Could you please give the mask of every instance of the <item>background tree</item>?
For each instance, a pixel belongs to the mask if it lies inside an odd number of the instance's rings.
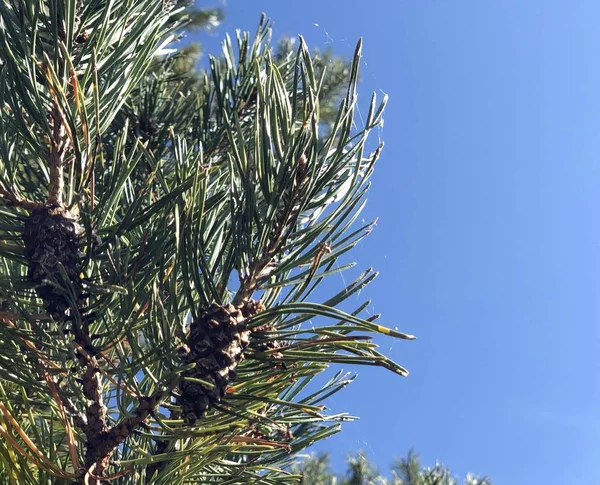
[[[363,317],[366,301],[347,314],[338,307],[377,276],[369,269],[321,303],[311,301],[316,288],[328,277],[352,268],[337,261],[371,231],[372,223],[355,226],[369,187],[368,181],[382,148],[367,149],[368,134],[380,124],[385,103],[373,98],[363,127],[355,124],[360,42],[346,76],[345,95],[328,119],[320,117],[326,70],[319,68],[301,38],[294,49],[270,48],[271,25],[263,18],[254,37],[244,33],[225,40],[221,58],[211,58],[207,72],[182,73],[178,56],[163,56],[186,22],[179,5],[161,1],[2,0],[0,4],[0,284],[0,484],[79,484],[294,483],[301,477],[287,471],[297,452],[338,431],[347,414],[327,411],[322,401],[348,384],[353,377],[337,371],[321,386],[312,380],[334,364],[382,366],[404,377],[406,370],[380,353],[371,339],[376,334],[405,339],[413,337],[374,323],[378,316]]]
[[[347,460],[347,470],[345,474],[336,474],[331,468],[329,457],[325,452],[317,455],[311,455],[302,461],[293,465],[292,470],[302,476],[302,484],[307,485],[460,485],[492,485],[492,481],[488,478],[475,476],[470,473],[461,481],[455,477],[447,467],[438,463],[432,467],[426,467],[421,464],[418,455],[412,452],[408,453],[407,457],[396,461],[391,468],[391,478],[384,477],[369,461],[363,453],[359,452],[354,455],[350,455]]]

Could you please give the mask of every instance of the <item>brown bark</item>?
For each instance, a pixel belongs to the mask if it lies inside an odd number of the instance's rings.
[[[47,204],[60,206],[62,202],[62,196],[64,188],[64,180],[63,171],[66,136],[65,131],[64,120],[57,103],[54,109],[49,113],[52,131],[52,136],[50,140],[50,152],[48,161],[48,165],[50,174],[50,183],[48,189],[48,195]]]

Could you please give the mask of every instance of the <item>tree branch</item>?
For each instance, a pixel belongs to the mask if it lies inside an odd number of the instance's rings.
[[[294,225],[300,212],[300,204],[308,178],[307,161],[306,155],[302,154],[298,162],[294,177],[293,185],[290,191],[282,194],[284,204],[275,220],[271,229],[271,234],[267,243],[263,250],[261,255],[251,266],[248,272],[243,278],[240,286],[232,302],[233,305],[239,305],[253,294],[264,274],[264,272],[272,262],[274,257],[282,246],[285,244],[292,231]]]
[[[50,175],[50,183],[48,189],[48,198],[47,203],[50,205],[60,205],[62,201],[62,196],[64,188],[63,163],[65,148],[65,138],[64,119],[57,103],[55,99],[55,106],[49,114],[51,119],[52,131],[52,136],[50,140],[50,154],[48,164]]]
[[[0,200],[4,201],[6,205],[18,207],[25,209],[30,210],[38,209],[43,207],[43,203],[31,201],[26,199],[22,198],[15,193],[8,190],[6,186],[0,181]]]
[[[165,388],[156,392],[150,397],[140,397],[140,403],[135,409],[129,417],[123,419],[111,427],[107,427],[90,438],[88,436],[87,452],[86,457],[88,470],[93,470],[94,475],[89,474],[93,481],[88,481],[92,485],[100,485],[101,483],[97,477],[101,477],[107,468],[111,458],[116,448],[128,438],[134,430],[140,427],[146,420],[150,416],[154,413],[161,402],[179,383],[180,378],[177,375]]]
[[[97,452],[99,438],[108,432],[109,427],[107,423],[107,409],[103,401],[101,375],[89,332],[89,323],[85,318],[80,326],[74,322],[73,329],[76,343],[84,349],[85,353],[79,352],[77,354],[80,365],[86,369],[81,380],[84,397],[92,402],[86,406],[85,421],[79,420],[79,425],[86,424],[81,428],[86,436],[86,458],[85,467],[88,471],[93,467],[100,477],[108,464],[108,459],[105,467],[98,467]],[[91,485],[100,485],[99,481],[94,478],[84,477],[82,484],[86,481]]]

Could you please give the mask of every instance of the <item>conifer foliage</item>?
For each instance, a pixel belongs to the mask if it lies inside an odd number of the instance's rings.
[[[470,473],[465,476],[463,480],[458,479],[444,464],[437,463],[433,466],[423,466],[418,455],[410,451],[406,457],[395,461],[391,467],[391,472],[387,477],[379,472],[364,453],[359,451],[352,455],[348,456],[346,462],[347,470],[345,474],[335,474],[331,468],[328,454],[310,455],[305,457],[294,464],[291,469],[302,476],[302,485],[492,485],[492,480],[487,477],[481,477]]]
[[[316,67],[304,41],[275,55],[269,44],[270,24],[263,17],[254,36],[244,33],[224,40],[222,57],[210,58],[210,68],[191,79],[180,76],[177,57],[166,55],[187,19],[182,5],[162,0],[0,0],[0,449],[0,484],[83,484],[298,483],[299,475],[286,471],[296,452],[338,431],[341,422],[352,419],[341,411],[327,412],[322,401],[353,380],[335,364],[380,366],[404,377],[406,370],[379,352],[371,339],[376,335],[405,339],[413,338],[362,316],[368,301],[349,313],[338,307],[377,276],[370,268],[324,301],[315,301],[314,290],[328,278],[352,267],[337,261],[370,232],[373,223],[357,224],[381,145],[369,151],[366,137],[380,125],[385,102],[373,98],[361,126],[355,123],[360,42],[347,76],[346,93],[325,127],[320,112],[325,70]],[[333,364],[336,370],[324,384],[310,383]]]

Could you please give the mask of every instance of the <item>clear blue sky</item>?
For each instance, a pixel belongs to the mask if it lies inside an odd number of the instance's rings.
[[[222,33],[240,28],[254,31],[261,10],[275,20],[275,34],[303,34],[311,46],[331,46],[338,54],[349,55],[358,36],[364,37],[361,100],[365,104],[371,91],[382,90],[391,97],[382,135],[387,144],[375,176],[365,218],[380,216],[378,227],[353,255],[362,269],[371,265],[382,272],[379,279],[363,293],[374,300],[373,310],[383,313],[383,322],[419,336],[415,343],[397,342],[383,349],[412,372],[405,380],[382,371],[359,369],[359,380],[331,403],[336,411],[346,410],[362,417],[320,447],[330,451],[338,468],[347,452],[363,448],[382,468],[412,447],[430,464],[440,460],[462,475],[469,471],[490,475],[498,485],[593,485],[600,483],[600,390],[598,384],[600,336],[600,223],[600,3],[596,0],[340,0],[266,1],[228,0],[225,10],[228,17],[216,36],[201,39],[212,53]]]

